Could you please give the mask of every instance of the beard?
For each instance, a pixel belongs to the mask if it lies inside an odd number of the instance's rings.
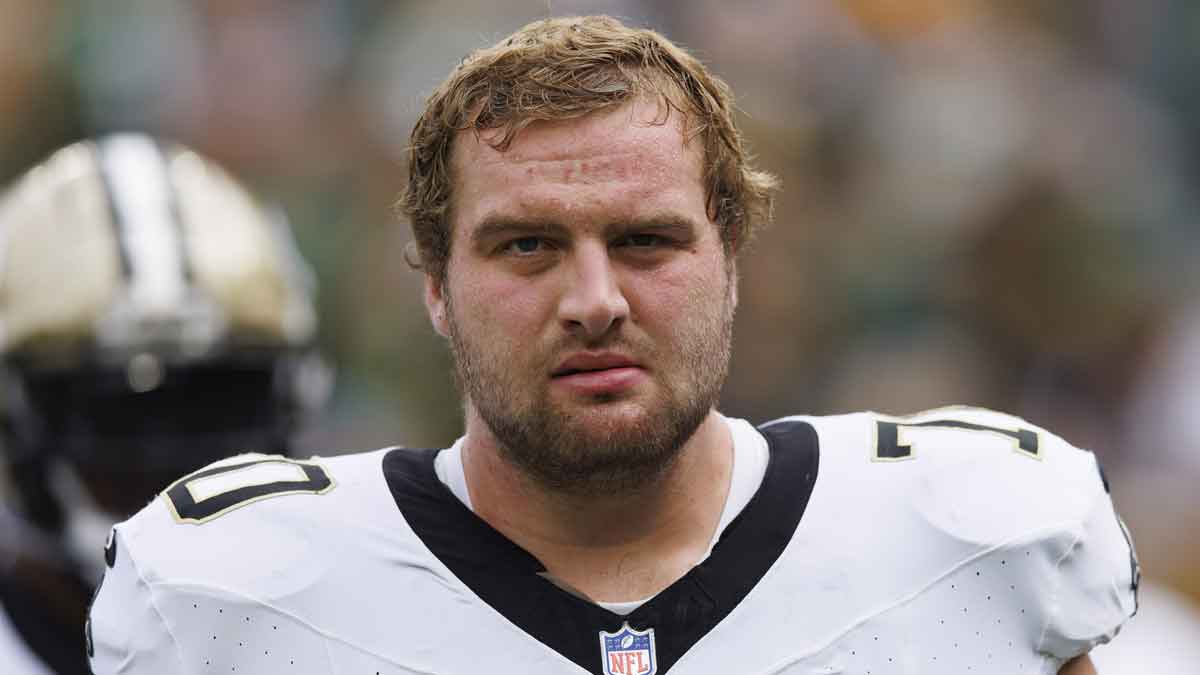
[[[497,439],[502,457],[543,488],[563,494],[589,496],[629,494],[655,484],[671,469],[686,443],[715,406],[728,371],[732,341],[733,305],[729,300],[712,305],[709,312],[675,325],[666,347],[654,348],[648,339],[635,339],[625,324],[600,341],[585,343],[568,335],[530,364],[496,343],[494,336],[463,331],[449,300],[446,307],[456,379],[461,391]],[[616,350],[652,366],[653,393],[629,399],[621,396],[599,396],[559,403],[551,400],[549,374],[554,358],[579,348]]]

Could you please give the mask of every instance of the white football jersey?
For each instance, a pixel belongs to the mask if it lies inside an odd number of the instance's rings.
[[[467,509],[435,475],[436,450],[389,450],[309,461],[254,455],[226,459],[177,482],[139,515],[117,526],[105,556],[110,566],[90,615],[92,666],[96,675],[188,673],[443,675],[514,674],[694,675],[944,674],[1042,675],[1055,672],[1064,661],[1110,639],[1136,608],[1137,564],[1093,456],[1017,418],[977,409],[948,408],[900,419],[866,413],[832,417],[792,417],[761,426],[771,454],[759,490],[724,532],[708,558],[629,615],[618,615],[565,591],[539,575],[542,565]]]

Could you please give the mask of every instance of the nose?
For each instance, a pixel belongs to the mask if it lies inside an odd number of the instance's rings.
[[[586,342],[601,338],[616,328],[629,316],[629,306],[612,263],[607,246],[602,242],[580,242],[573,252],[571,265],[567,266],[566,288],[560,300],[559,312],[564,328]]]

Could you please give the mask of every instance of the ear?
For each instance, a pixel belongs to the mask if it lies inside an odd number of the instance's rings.
[[[437,333],[443,337],[448,338],[450,334],[444,285],[436,280],[429,274],[424,274],[424,301],[433,327]]]

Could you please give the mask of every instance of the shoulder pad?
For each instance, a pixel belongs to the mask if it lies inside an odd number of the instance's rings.
[[[1044,557],[1040,581],[1047,591],[1037,597],[1041,633],[1037,649],[1063,661],[1111,638],[1123,621],[1135,611],[1139,570],[1130,539],[1115,511],[1094,455],[1019,417],[977,408],[951,407],[900,417],[871,413],[808,418],[820,435],[822,472],[812,500],[828,500],[839,525],[871,533],[864,544],[878,556],[894,556],[897,550],[961,549],[963,558],[1002,557],[1015,550]]]

